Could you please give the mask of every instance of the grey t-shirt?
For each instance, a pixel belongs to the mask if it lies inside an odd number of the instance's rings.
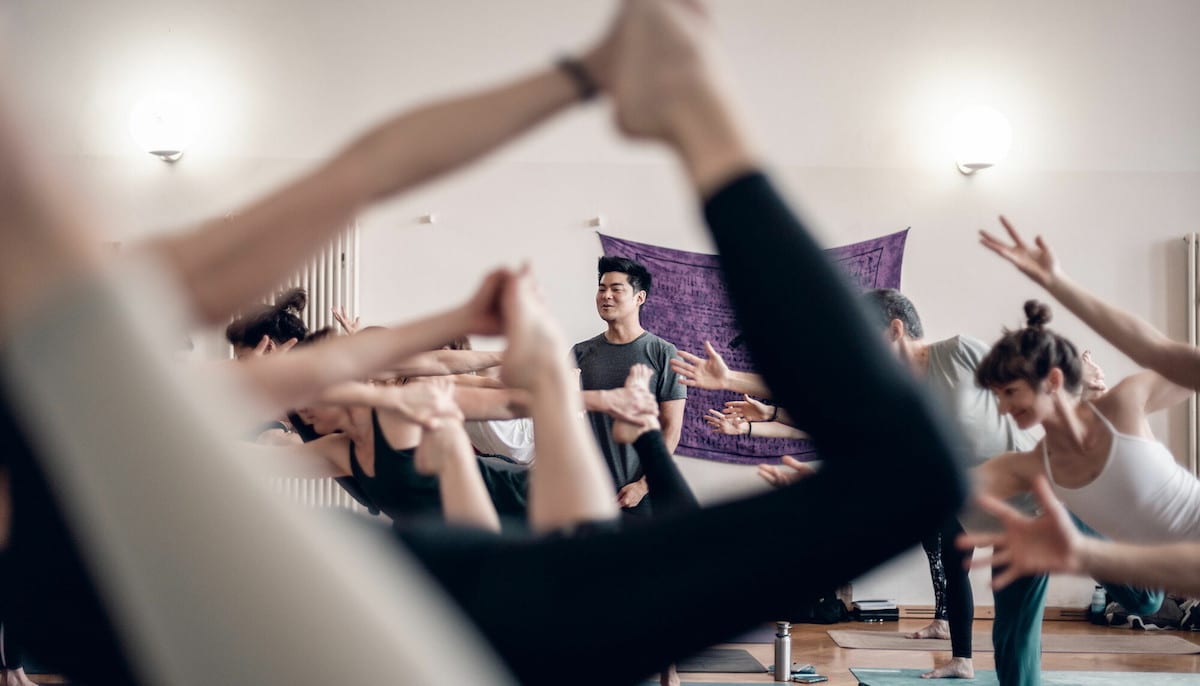
[[[934,394],[956,421],[972,449],[969,464],[975,466],[1004,452],[1030,450],[1037,442],[1031,435],[1017,427],[1010,417],[999,414],[997,400],[991,390],[977,387],[975,380],[975,370],[989,349],[984,343],[968,336],[959,335],[930,345],[927,384]]]
[[[639,363],[646,364],[653,372],[650,382],[650,389],[660,403],[686,398],[686,390],[670,367],[669,361],[677,355],[676,346],[646,331],[632,342],[624,344],[609,343],[603,334],[576,344],[572,349],[572,357],[581,371],[580,382],[583,390],[606,390],[623,386],[632,366]],[[632,446],[616,444],[612,438],[612,418],[603,413],[589,412],[589,421],[617,489],[641,478],[643,473],[639,458]]]
[[[930,344],[927,383],[933,393],[955,420],[971,448],[967,465],[976,466],[1004,452],[1029,451],[1038,442],[1035,437],[1018,427],[1009,416],[1000,414],[995,396],[991,390],[978,387],[975,381],[975,371],[989,349],[983,342],[968,336],[961,335]],[[958,516],[964,527],[970,530],[998,530],[998,522],[972,502]],[[1034,502],[1030,494],[1023,494],[1009,500],[1009,504],[1026,513],[1034,511]]]

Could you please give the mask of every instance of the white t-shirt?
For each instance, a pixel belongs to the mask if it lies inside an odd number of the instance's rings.
[[[522,465],[532,464],[535,456],[533,422],[528,417],[506,420],[466,421],[464,426],[473,446],[480,452],[486,455],[500,455]]]

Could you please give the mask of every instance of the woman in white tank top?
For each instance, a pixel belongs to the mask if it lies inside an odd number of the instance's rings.
[[[1033,487],[1044,512],[1036,518],[1027,517],[998,500],[983,494],[979,503],[1004,523],[1004,532],[996,534],[970,534],[959,538],[962,546],[996,546],[994,560],[976,558],[976,565],[999,563],[1009,568],[992,582],[997,589],[1024,575],[1062,572],[1168,589],[1192,596],[1200,594],[1200,542],[1194,534],[1195,496],[1188,493],[1196,488],[1190,474],[1180,468],[1168,477],[1166,468],[1154,470],[1141,484],[1159,478],[1163,492],[1156,504],[1170,513],[1161,518],[1174,530],[1190,530],[1189,541],[1162,544],[1135,538],[1122,541],[1100,541],[1079,535],[1058,498],[1077,496],[1059,482],[1052,484],[1043,476],[1035,477]],[[1045,289],[1102,336],[1136,362],[1189,389],[1200,390],[1200,350],[1185,343],[1173,340],[1139,317],[1101,299],[1067,276],[1047,241],[1040,236],[1029,242],[1003,217],[999,217],[1009,241],[981,231],[982,243]],[[1137,439],[1140,434],[1118,436],[1124,427],[1109,421],[1114,436],[1112,453],[1126,454],[1119,446]],[[1048,453],[1042,470],[1061,480]],[[1101,477],[1115,477],[1116,469],[1106,468]],[[1108,408],[1101,404],[1097,411],[1111,418]],[[989,475],[1001,483],[1006,481],[1002,475]],[[1122,509],[1133,510],[1132,506],[1121,504]]]
[[[1036,477],[1044,475],[1067,508],[1099,533],[1109,538],[1150,542],[1200,540],[1200,483],[1186,470],[1177,464],[1167,448],[1155,439],[1146,420],[1147,415],[1185,400],[1191,393],[1151,371],[1132,375],[1093,402],[1080,400],[1081,359],[1073,343],[1045,328],[1051,316],[1048,306],[1030,300],[1024,305],[1029,324],[1021,330],[1009,332],[995,345],[977,368],[977,383],[996,392],[1001,413],[1009,414],[1023,430],[1040,425],[1046,434],[1032,451],[1004,454],[978,468],[980,489],[1000,499],[1031,491]]]

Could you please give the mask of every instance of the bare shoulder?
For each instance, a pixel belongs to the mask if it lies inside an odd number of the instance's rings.
[[[1021,452],[1015,451],[1003,453],[988,460],[974,470],[977,485],[982,491],[1003,499],[1029,490],[1036,476],[1044,471],[1044,467],[1040,459],[1041,441],[1030,451]]]

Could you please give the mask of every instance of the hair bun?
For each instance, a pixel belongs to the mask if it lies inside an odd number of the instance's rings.
[[[1027,300],[1024,305],[1024,310],[1027,320],[1027,327],[1033,329],[1042,329],[1051,319],[1051,310],[1049,306],[1036,300]]]
[[[275,309],[280,312],[290,311],[298,315],[307,306],[307,291],[301,287],[294,287],[283,292],[277,295],[276,300]]]

